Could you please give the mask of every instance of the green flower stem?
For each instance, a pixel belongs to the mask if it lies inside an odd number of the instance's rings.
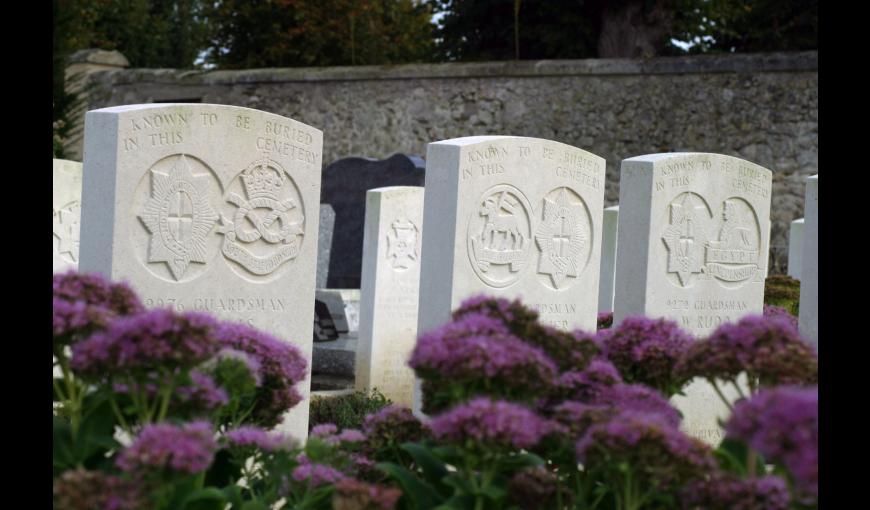
[[[161,403],[158,415],[156,421],[160,422],[164,420],[167,414],[169,405],[174,389],[174,384],[168,384],[164,389],[161,396]]]
[[[733,413],[733,407],[726,397],[724,395],[713,378],[707,378],[708,382],[710,382],[714,390],[722,401],[723,401],[729,410],[729,411]]]
[[[745,401],[747,398],[746,396],[735,379],[730,379],[729,381],[736,389],[740,398]]]
[[[110,405],[116,418],[124,431],[132,435],[132,431],[123,416],[114,397],[114,393],[109,393],[109,399]]]

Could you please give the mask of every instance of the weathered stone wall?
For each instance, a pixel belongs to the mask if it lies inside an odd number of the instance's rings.
[[[648,153],[670,151],[718,152],[744,158],[774,170],[772,218],[772,272],[785,271],[789,222],[803,215],[804,185],[801,178],[818,172],[818,52],[678,57],[637,60],[616,59],[479,63],[193,72],[161,69],[130,69],[98,72],[90,76],[89,108],[148,102],[201,102],[244,106],[281,114],[320,128],[324,133],[324,165],[347,156],[386,157],[396,152],[424,155],[427,142],[469,135],[504,134],[547,138],[580,147],[607,158],[607,206],[618,202],[618,164],[622,159]]]

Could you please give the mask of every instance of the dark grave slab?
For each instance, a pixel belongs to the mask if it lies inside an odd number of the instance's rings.
[[[360,289],[366,190],[388,186],[424,186],[425,174],[425,161],[420,157],[401,154],[396,154],[384,160],[356,157],[342,159],[327,166],[322,172],[321,204],[330,204],[335,212],[335,223],[329,260],[326,288]]]

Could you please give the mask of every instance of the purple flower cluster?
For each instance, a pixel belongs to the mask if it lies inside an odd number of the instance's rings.
[[[410,409],[396,405],[389,405],[372,414],[365,417],[363,424],[363,432],[366,436],[367,447],[375,451],[396,446],[406,442],[417,442],[421,440],[428,434],[428,430],[413,414]]]
[[[630,411],[638,413],[657,415],[657,419],[674,428],[678,427],[681,421],[681,417],[678,411],[658,392],[648,387],[640,385],[617,384],[610,387],[603,387],[593,400],[585,401],[566,400],[554,407],[552,414],[554,419],[569,429],[573,437],[582,437],[593,424],[606,422],[621,412]]]
[[[401,490],[381,485],[365,483],[354,479],[346,479],[336,482],[331,506],[335,510],[393,510],[402,495]]]
[[[742,479],[728,475],[716,475],[707,480],[701,479],[689,483],[680,492],[681,510],[788,510],[790,498],[788,488],[784,480],[776,476]]]
[[[800,491],[810,497],[818,498],[818,386],[810,388],[784,387],[761,391],[751,399],[739,402],[726,426],[727,436],[741,440],[770,460],[780,461],[791,472]]]
[[[95,379],[101,379],[114,374],[139,375],[160,370],[173,370],[180,367],[193,367],[212,356],[219,349],[213,337],[217,322],[206,314],[191,312],[179,314],[167,309],[155,309],[135,315],[118,318],[103,332],[99,332],[74,346],[71,367],[80,376]]]
[[[312,437],[316,437],[324,440],[327,444],[336,445],[343,443],[359,443],[365,441],[366,437],[360,430],[354,429],[348,429],[342,430],[339,434],[337,426],[331,423],[327,423],[314,426],[309,434]]]
[[[689,379],[675,374],[675,367],[693,340],[692,336],[681,329],[676,322],[665,319],[652,319],[640,316],[625,318],[616,328],[604,330],[600,333],[600,340],[605,355],[619,370],[624,381],[628,383],[641,383],[655,388],[667,395],[675,394]]]
[[[559,396],[571,400],[586,402],[595,400],[601,391],[614,385],[622,383],[622,379],[617,369],[608,361],[601,359],[593,359],[584,370],[566,372],[560,375],[557,382]]]
[[[525,306],[518,300],[511,301],[501,298],[496,298],[480,295],[467,298],[453,314],[454,321],[459,321],[471,315],[486,316],[499,322],[508,328],[509,332],[529,344],[541,348],[556,364],[560,370],[578,370],[583,368],[593,356],[598,355],[599,351],[595,343],[584,337],[580,337],[539,323],[537,312]]]
[[[55,343],[70,344],[96,331],[104,329],[115,317],[136,314],[145,309],[134,292],[124,283],[113,283],[98,274],[81,274],[74,271],[53,275],[53,332]]]
[[[198,371],[194,371],[190,373],[191,384],[179,387],[176,392],[182,405],[198,411],[210,411],[226,405],[230,402],[225,390],[217,385],[211,377]]]
[[[303,454],[298,457],[299,464],[292,472],[292,478],[298,482],[304,482],[311,488],[318,487],[327,484],[332,484],[347,478],[345,474],[338,470],[324,464],[313,463]]]
[[[769,318],[777,317],[787,319],[793,326],[796,330],[798,327],[798,317],[792,314],[786,309],[780,306],[764,304],[762,316]]]
[[[53,491],[54,508],[61,510],[139,510],[148,506],[144,492],[141,487],[134,482],[98,471],[88,471],[84,469],[67,470],[54,482]]]
[[[242,448],[253,447],[269,452],[281,450],[289,450],[295,446],[295,441],[290,437],[282,434],[276,433],[254,426],[242,426],[235,429],[228,431],[224,435],[229,445]]]
[[[544,437],[557,432],[564,432],[564,428],[555,422],[540,417],[524,406],[504,401],[494,401],[485,397],[480,397],[458,406],[434,418],[429,424],[435,438],[461,444],[471,441],[478,445],[502,449],[528,449],[538,444]]]
[[[557,369],[554,363],[542,350],[523,341],[516,337],[493,328],[492,319],[476,314],[472,314],[425,334],[420,337],[410,357],[409,364],[424,381],[424,396],[425,412],[439,412],[452,403],[449,398],[439,399],[438,389],[449,395],[456,395],[450,388],[457,388],[467,395],[478,393],[493,393],[518,397],[531,397],[550,390],[555,380]],[[482,330],[487,330],[489,334],[476,334]]]
[[[688,376],[700,376],[712,379],[736,379],[744,370],[751,380],[757,380],[762,387],[798,384],[812,384],[818,382],[818,358],[812,347],[804,341],[790,319],[779,317],[767,317],[751,314],[734,323],[727,323],[718,327],[707,339],[697,342],[689,348],[677,369]]]
[[[511,502],[523,509],[544,508],[556,508],[557,494],[561,492],[563,503],[568,503],[570,508],[571,492],[567,487],[560,486],[557,475],[545,466],[537,466],[520,471],[508,481],[508,496]]]
[[[132,444],[121,452],[117,460],[117,465],[121,470],[131,473],[146,472],[152,469],[168,469],[179,473],[195,474],[206,470],[212,463],[217,447],[210,422],[191,422],[180,426],[166,423],[160,423],[145,426]]]
[[[709,473],[715,468],[715,461],[708,446],[682,433],[665,417],[656,413],[646,413],[630,409],[618,412],[605,421],[592,424],[576,445],[577,459],[590,469],[615,469],[624,464],[632,467],[634,473],[641,476],[651,484],[659,488],[674,487]]]
[[[620,384],[602,390],[595,402],[601,405],[607,405],[617,410],[631,410],[637,412],[659,415],[664,422],[673,427],[678,427],[682,419],[679,413],[662,394],[653,389],[646,386],[635,384],[628,385]]]
[[[258,390],[255,407],[251,414],[252,418],[255,422],[268,427],[274,426],[279,423],[284,412],[296,405],[302,398],[301,394],[295,389],[294,385],[304,380],[307,372],[307,362],[296,347],[265,333],[241,324],[231,323],[222,323],[216,333],[217,342],[222,346],[246,353],[258,364],[262,385]]]

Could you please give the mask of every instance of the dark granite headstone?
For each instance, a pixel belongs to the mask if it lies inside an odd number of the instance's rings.
[[[424,186],[425,162],[421,157],[396,154],[384,160],[356,157],[339,160],[323,169],[321,184],[321,204],[331,204],[335,212],[335,222],[326,288],[343,288],[360,289],[366,194],[367,190],[388,186]]]
[[[326,288],[331,246],[333,236],[335,220],[335,212],[330,204],[320,204],[320,213],[318,241],[316,284],[316,289]]]

